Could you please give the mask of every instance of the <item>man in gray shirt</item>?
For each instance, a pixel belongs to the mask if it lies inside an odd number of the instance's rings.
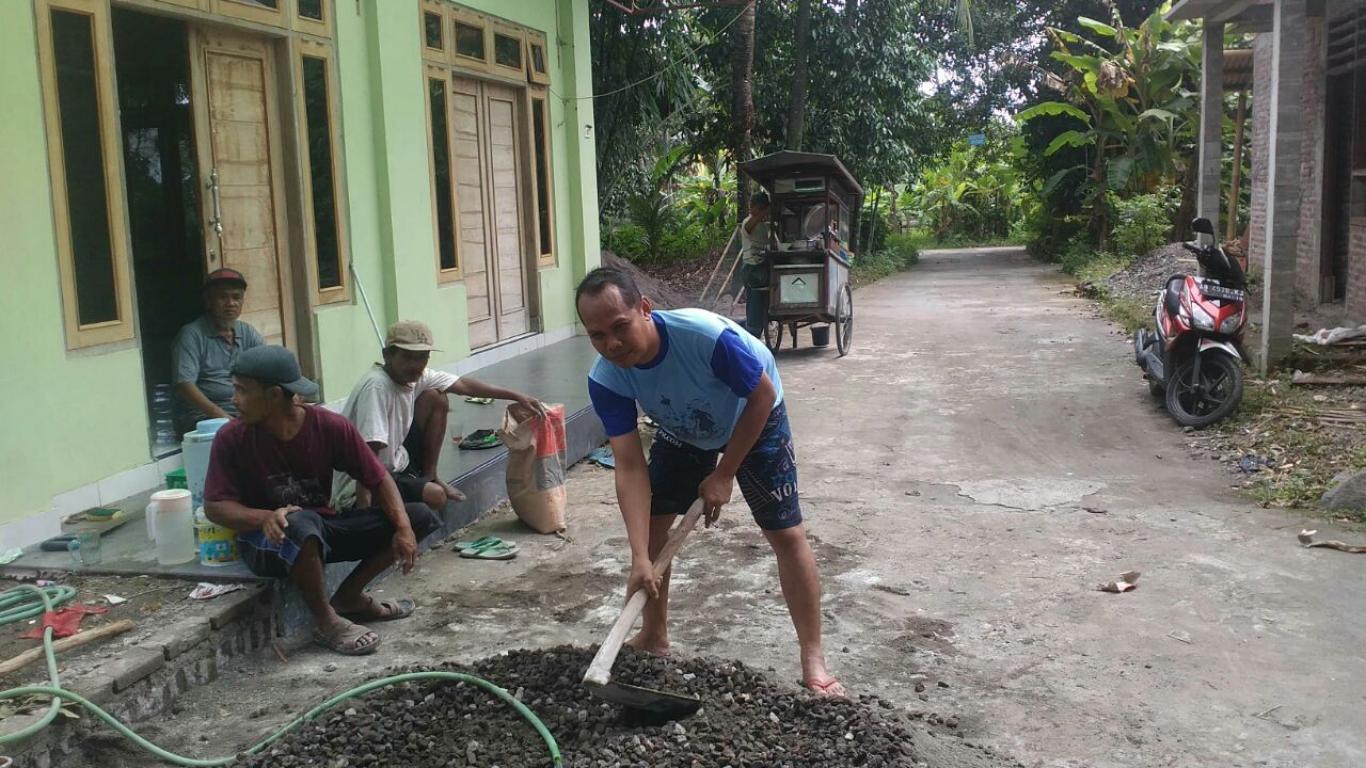
[[[181,434],[194,430],[197,421],[209,418],[228,418],[237,416],[236,407],[232,404],[233,388],[230,371],[240,352],[265,344],[256,328],[239,319],[243,306],[247,283],[242,273],[232,268],[221,268],[208,273],[203,288],[205,314],[181,328],[173,344],[173,378],[176,429]]]

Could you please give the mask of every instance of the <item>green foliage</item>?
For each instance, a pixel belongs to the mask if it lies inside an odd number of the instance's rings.
[[[1143,256],[1168,242],[1172,216],[1180,204],[1180,191],[1172,187],[1167,187],[1150,194],[1137,195],[1126,200],[1113,200],[1116,221],[1112,239],[1113,253],[1126,259]]]
[[[1109,24],[1086,17],[1077,18],[1079,30],[1048,28],[1055,49],[1049,58],[1062,66],[1055,81],[1062,98],[1037,104],[1017,114],[1036,153],[1029,172],[1041,185],[1041,206],[1052,214],[1038,223],[1036,236],[1054,246],[1074,236],[1051,231],[1048,220],[1057,221],[1075,213],[1084,217],[1091,246],[1106,251],[1119,201],[1155,193],[1161,188],[1179,183],[1194,152],[1198,112],[1194,91],[1198,82],[1198,31],[1190,24],[1167,21],[1160,7],[1135,27],[1127,26],[1116,10]],[[1077,253],[1063,255],[1076,261]]]
[[[915,265],[919,259],[919,252],[912,235],[891,234],[886,237],[884,247],[871,253],[859,255],[853,260],[852,277],[856,285],[864,285],[908,269]]]
[[[1067,272],[1074,275],[1079,273],[1092,263],[1104,257],[1102,253],[1096,250],[1084,234],[1078,234],[1067,243],[1061,254],[1060,262],[1063,269]]]
[[[955,143],[942,161],[926,169],[902,197],[901,202],[918,221],[920,227],[932,233],[937,241],[964,240],[982,241],[1007,238],[1021,228],[1029,210],[1025,184],[1017,166],[1017,155],[1024,150],[1013,128],[994,124],[988,131],[988,142],[982,146],[970,146],[965,142]]]

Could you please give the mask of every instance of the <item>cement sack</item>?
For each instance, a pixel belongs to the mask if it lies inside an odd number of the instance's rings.
[[[499,436],[508,449],[506,480],[507,493],[515,513],[525,524],[540,533],[547,534],[565,530],[566,493],[565,489],[566,451],[564,405],[547,405],[545,414],[533,414],[519,421],[518,413],[525,415],[527,410],[517,405],[508,406]]]

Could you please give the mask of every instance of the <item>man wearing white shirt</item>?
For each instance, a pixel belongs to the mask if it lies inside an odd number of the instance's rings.
[[[463,494],[436,476],[439,454],[446,441],[446,428],[449,409],[448,394],[515,401],[535,411],[543,407],[531,396],[427,367],[431,351],[435,351],[433,334],[425,323],[403,319],[389,327],[383,352],[384,363],[377,363],[356,383],[341,412],[354,425],[385,468],[392,474],[404,502],[424,502],[438,513],[449,500],[463,500]],[[358,486],[348,475],[338,474],[333,481],[336,508],[368,505],[367,490]]]
[[[750,200],[750,213],[740,225],[740,255],[743,265],[742,273],[746,294],[746,329],[756,337],[761,338],[768,321],[769,283],[768,266],[763,254],[770,247],[773,240],[770,221],[770,198],[764,191],[753,194]]]

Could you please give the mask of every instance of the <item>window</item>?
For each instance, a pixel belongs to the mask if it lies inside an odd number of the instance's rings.
[[[526,36],[528,56],[527,67],[527,77],[530,82],[548,85],[550,80],[546,50],[546,39],[543,33],[532,31],[527,31]]]
[[[442,15],[425,10],[423,14],[424,26],[424,43],[426,48],[435,51],[444,51],[443,29],[444,25]]]
[[[212,8],[216,13],[241,19],[278,26],[286,26],[286,19],[283,8],[285,0],[216,0]]]
[[[494,64],[499,67],[516,70],[518,75],[522,75],[523,65],[523,34],[519,31],[511,31],[504,29],[494,31]]]
[[[489,65],[489,56],[491,44],[488,38],[488,23],[486,18],[477,14],[454,10],[452,14],[453,60],[460,66],[485,72]]]
[[[42,67],[56,234],[68,348],[78,348],[133,338],[133,330],[128,265],[125,200],[118,186],[121,179],[121,150],[113,104],[113,65],[110,48],[110,29],[107,6],[96,0],[55,0],[38,5],[40,59]]]
[[[328,15],[330,0],[296,0],[296,11],[294,25],[296,30],[320,36],[330,36]]]
[[[449,81],[446,73],[431,71],[436,68],[429,68],[427,80],[434,217],[435,236],[437,245],[438,281],[443,282],[459,279],[459,266],[455,231],[454,176],[452,161],[448,95]]]
[[[540,266],[554,265],[554,224],[552,204],[552,186],[550,146],[549,117],[546,97],[542,94],[532,94],[531,103],[532,136],[535,166],[535,189],[537,210],[538,262]]]
[[[347,276],[341,224],[341,196],[338,191],[335,132],[332,108],[334,91],[328,57],[313,53],[325,51],[321,46],[310,46],[301,58],[301,73],[304,127],[302,138],[306,145],[308,199],[311,209],[312,240],[318,304],[346,300]]]

